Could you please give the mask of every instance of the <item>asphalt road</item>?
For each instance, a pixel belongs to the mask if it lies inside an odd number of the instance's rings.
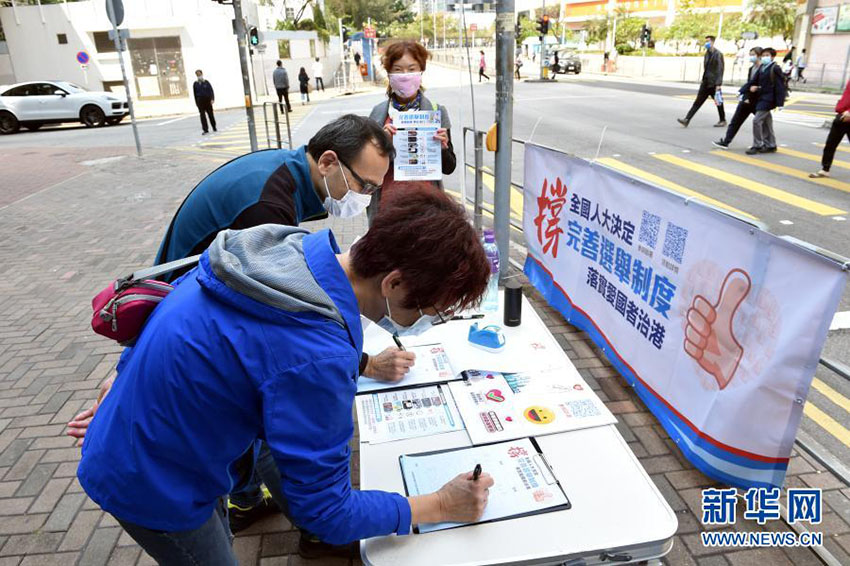
[[[783,115],[774,122],[781,153],[751,157],[743,154],[751,139],[751,127],[748,121],[726,153],[710,145],[723,134],[723,129],[711,127],[718,120],[714,106],[707,102],[686,130],[674,120],[687,112],[697,87],[636,84],[606,81],[583,75],[560,78],[555,84],[515,83],[514,137],[544,144],[587,159],[596,157],[606,164],[666,185],[673,183],[757,218],[776,235],[789,235],[850,258],[850,146],[844,144],[833,167],[833,180],[814,183],[806,175],[817,169],[827,130],[806,125],[831,116],[830,103],[822,98],[795,94]],[[145,120],[138,123],[143,146],[172,149],[210,162],[210,168],[249,150],[244,110],[218,111],[219,133],[201,137],[197,115]],[[843,462],[850,462],[850,382],[820,366],[801,427]],[[90,129],[79,126],[64,126],[0,137],[0,152],[65,151],[85,152],[88,148],[111,149],[114,153],[133,154],[133,137],[128,121],[118,126]],[[296,109],[292,123],[294,145],[304,144],[322,124],[348,111],[365,115],[385,95],[378,93],[336,98]],[[462,73],[429,74],[425,78],[429,97],[447,107],[453,125],[452,136],[460,158],[462,144],[461,125],[472,127],[469,85],[457,86]],[[495,83],[474,84],[477,127],[486,130],[494,119]],[[823,354],[850,364],[850,330],[831,332]],[[459,169],[444,181],[448,190],[460,192],[463,180],[471,196],[473,176]],[[513,181],[522,182],[523,163],[521,146],[514,145]],[[0,186],[14,174],[28,176],[30,171],[9,172],[0,167]],[[839,310],[850,311],[850,291],[845,291]],[[493,154],[485,153],[485,165],[492,168]],[[492,190],[486,189],[485,202],[492,202]],[[730,119],[735,107],[727,103],[727,115]],[[492,187],[492,177],[485,177],[485,186]],[[266,139],[261,126],[259,138]],[[788,196],[803,197],[793,202]]]

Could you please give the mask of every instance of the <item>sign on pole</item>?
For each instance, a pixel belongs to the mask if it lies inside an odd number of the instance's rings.
[[[89,54],[85,51],[79,51],[76,55],[76,59],[79,64],[84,65],[85,65],[89,62],[90,58]]]
[[[376,30],[375,28],[367,26],[363,28],[364,33],[364,37],[368,39],[375,39],[376,37]]]
[[[106,0],[106,9],[109,20],[117,29],[123,22],[124,16],[123,0]]]
[[[469,30],[473,32],[477,31],[478,28],[476,23],[471,23],[469,26]]]

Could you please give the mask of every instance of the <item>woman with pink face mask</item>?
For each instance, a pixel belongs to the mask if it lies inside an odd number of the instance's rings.
[[[388,46],[382,59],[383,66],[388,74],[389,84],[387,91],[387,99],[376,105],[372,110],[370,118],[381,124],[388,135],[393,136],[398,132],[393,124],[393,116],[400,112],[414,110],[439,110],[441,114],[441,126],[434,136],[442,144],[442,174],[447,175],[453,173],[457,164],[450,133],[451,124],[446,108],[431,101],[423,94],[424,89],[421,85],[421,79],[430,55],[425,47],[414,41],[399,41]],[[400,187],[421,186],[424,190],[436,188],[442,190],[442,181],[395,181],[393,174],[393,164],[391,163],[380,189],[373,194],[371,204],[367,210],[370,223],[380,206],[381,199],[389,196]]]

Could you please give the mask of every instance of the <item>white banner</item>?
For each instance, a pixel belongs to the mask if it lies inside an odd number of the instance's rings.
[[[525,271],[547,299],[573,323],[587,331],[636,390],[694,464],[704,472],[733,486],[781,486],[813,374],[846,279],[838,264],[693,201],[633,179],[606,168],[550,150],[526,144],[524,230],[529,252]]]

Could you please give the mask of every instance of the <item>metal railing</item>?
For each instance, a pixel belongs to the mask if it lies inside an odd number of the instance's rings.
[[[263,102],[263,119],[266,135],[267,148],[272,148],[272,142],[271,133],[269,128],[269,124],[273,124],[274,128],[274,139],[277,149],[282,149],[281,124],[278,107],[282,110],[285,120],[287,136],[287,148],[292,149],[292,140],[289,113],[284,103],[268,102]],[[269,117],[268,107],[272,107],[272,115],[273,119],[270,122]]]

